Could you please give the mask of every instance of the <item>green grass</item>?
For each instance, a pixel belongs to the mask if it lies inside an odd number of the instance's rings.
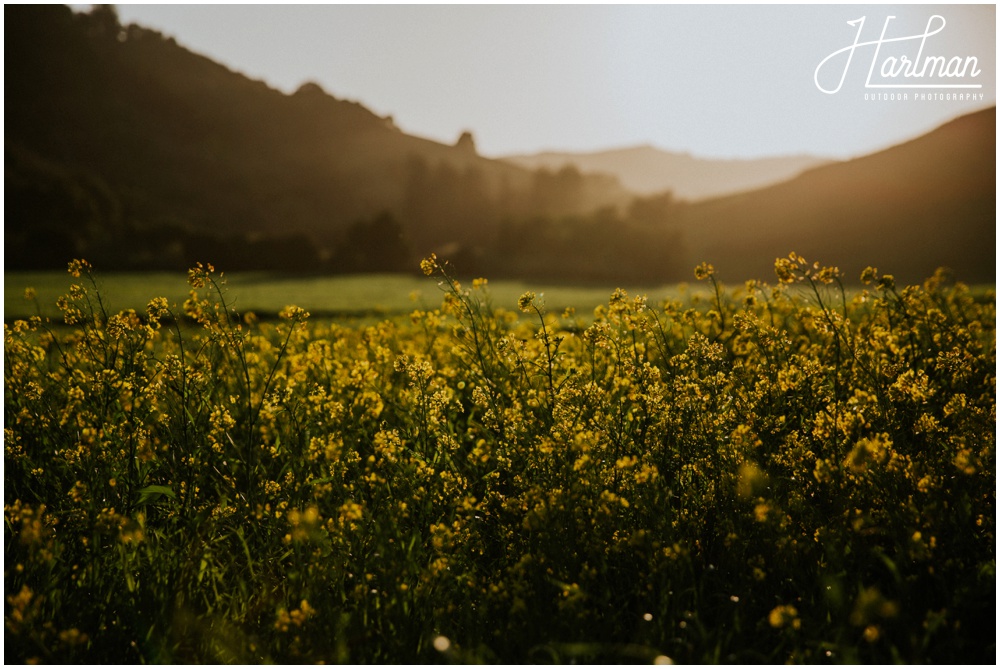
[[[381,274],[299,277],[262,273],[226,273],[226,284],[233,307],[243,313],[252,311],[262,316],[274,315],[290,303],[303,307],[316,316],[348,316],[407,313],[415,309],[429,309],[439,305],[443,293],[424,277],[401,274]],[[189,290],[184,273],[99,273],[98,281],[110,312],[131,308],[141,313],[152,296],[164,296],[172,304],[183,304]],[[572,306],[582,313],[588,313],[596,306],[605,302],[617,286],[538,285],[515,281],[490,281],[489,286],[497,307],[515,309],[518,297],[529,289],[537,293],[552,313]],[[25,288],[34,287],[43,316],[57,317],[56,299],[67,292],[73,280],[65,271],[46,272],[17,272],[4,274],[4,318],[6,322],[35,315],[35,306],[24,298]],[[630,294],[646,294],[652,302],[684,294],[685,286],[625,287]]]

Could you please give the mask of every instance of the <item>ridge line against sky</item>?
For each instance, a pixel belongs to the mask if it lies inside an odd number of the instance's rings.
[[[587,152],[645,145],[706,158],[744,158],[806,154],[842,159],[867,154],[921,135],[958,116],[996,105],[996,5],[574,5],[539,6],[423,5],[138,5],[118,5],[120,20],[158,30],[189,49],[286,93],[311,80],[337,98],[356,101],[382,116],[391,116],[404,133],[452,144],[465,129],[474,134],[480,154],[492,157],[548,151]],[[974,57],[981,74],[964,80],[983,85],[974,91],[939,91],[983,98],[972,100],[918,99],[931,91],[868,90],[864,83],[876,49],[858,47],[840,92],[822,93],[814,77],[822,59],[860,39],[920,35],[934,14],[944,17],[948,25],[919,45],[919,40],[882,45],[881,57],[923,56]],[[845,64],[846,54],[833,61],[822,74],[835,80]],[[847,22],[865,16],[862,32]],[[874,95],[905,95],[907,100],[879,99]]]

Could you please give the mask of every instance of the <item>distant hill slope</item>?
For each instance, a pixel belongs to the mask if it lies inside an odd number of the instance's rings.
[[[411,270],[432,249],[453,259],[459,271],[482,276],[548,280],[653,283],[690,279],[692,267],[704,260],[714,263],[724,279],[773,278],[773,261],[791,251],[841,268],[851,283],[869,263],[906,281],[919,281],[946,264],[964,281],[995,281],[996,167],[995,109],[968,115],[912,141],[863,158],[814,167],[778,185],[692,203],[677,200],[685,191],[634,198],[614,176],[586,176],[577,168],[530,169],[477,155],[470,135],[451,146],[408,135],[359,104],[334,98],[312,83],[289,96],[186,50],[158,32],[120,24],[113,9],[103,5],[81,14],[57,5],[5,5],[4,255],[7,269],[63,268],[70,257],[85,257],[103,269],[179,269],[206,260],[226,270],[259,269],[338,272]]]
[[[695,157],[689,154],[664,151],[648,145],[589,153],[551,152],[503,157],[510,163],[531,169],[544,168],[557,169],[565,165],[573,165],[585,173],[604,173],[617,177],[623,186],[636,193],[646,195],[670,190],[677,199],[700,200],[763,187],[789,179],[807,169],[830,161],[825,159],[807,155],[750,159],[707,159]]]
[[[197,235],[236,236],[302,235],[335,254],[350,226],[387,210],[395,216],[415,256],[442,244],[465,242],[489,230],[499,216],[529,212],[572,213],[625,202],[630,195],[613,179],[570,174],[562,181],[477,155],[470,137],[452,147],[406,134],[359,104],[334,98],[312,83],[289,96],[179,46],[174,40],[140,26],[121,26],[113,9],[104,6],[80,15],[63,6],[4,6],[6,254],[9,260],[29,262],[54,244],[67,253],[103,233],[123,234],[126,229],[159,230],[167,241],[152,246],[167,256],[179,236],[189,235],[188,246],[198,246]]]
[[[759,190],[695,204],[685,210],[683,227],[691,257],[713,262],[723,275],[733,280],[758,277],[774,281],[773,260],[793,250],[810,260],[838,266],[853,283],[868,264],[895,275],[897,280],[920,281],[941,265],[953,269],[959,279],[971,282],[995,282],[996,230],[996,107],[960,117],[921,137],[865,157],[812,169],[789,181]]]

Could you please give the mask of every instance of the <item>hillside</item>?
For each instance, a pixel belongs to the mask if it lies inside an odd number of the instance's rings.
[[[754,276],[773,280],[773,260],[793,250],[811,260],[838,265],[853,282],[865,266],[872,265],[894,274],[898,280],[918,281],[930,275],[939,265],[951,268],[959,278],[971,282],[995,282],[996,202],[996,107],[960,117],[921,137],[865,157],[812,169],[789,181],[760,190],[695,204],[685,210],[683,225],[691,256],[713,262],[726,278],[739,279]]]
[[[819,164],[811,157],[750,161],[706,161],[644,147],[591,155],[608,169],[589,163],[567,166],[559,155],[525,167],[478,155],[471,133],[448,145],[408,135],[357,102],[338,99],[311,83],[288,95],[180,47],[173,39],[136,25],[122,26],[114,10],[104,5],[82,14],[56,5],[5,6],[4,252],[7,269],[62,268],[73,257],[85,257],[104,270],[182,269],[204,260],[227,270],[271,270],[324,273],[414,271],[420,258],[434,250],[466,275],[569,282],[591,281],[648,284],[690,280],[692,267],[705,260],[714,263],[724,279],[773,278],[773,260],[791,251],[841,267],[850,282],[870,263],[907,281],[919,281],[944,264],[965,281],[995,282],[996,160],[995,109],[968,115],[910,142],[853,161]],[[698,201],[709,188],[738,193]],[[661,186],[669,164],[674,172],[666,192]]]
[[[182,48],[171,38],[135,25],[121,26],[113,9],[104,7],[79,15],[64,6],[5,6],[5,254],[10,267],[64,266],[66,254],[85,252],[105,256],[102,261],[142,267],[185,264],[197,253],[244,262],[256,253],[260,265],[285,248],[296,268],[321,260],[294,256],[316,253],[348,265],[369,262],[348,248],[347,237],[391,237],[399,257],[422,254],[441,246],[466,244],[491,231],[502,216],[537,214],[565,215],[626,202],[629,196],[613,178],[534,172],[478,156],[471,135],[451,146],[407,135],[358,103],[337,99],[311,83],[289,96]],[[388,211],[388,229],[373,220]]]
[[[505,161],[530,169],[556,169],[571,164],[584,173],[602,173],[615,176],[627,188],[633,192],[646,195],[668,191],[678,198],[688,200],[700,200],[763,187],[789,179],[809,168],[828,162],[824,159],[806,155],[763,158],[759,159],[704,159],[685,153],[669,152],[648,145],[588,153],[552,152],[504,157]]]

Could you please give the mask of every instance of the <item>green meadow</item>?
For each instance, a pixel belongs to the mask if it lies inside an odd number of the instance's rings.
[[[301,277],[264,273],[225,273],[227,295],[233,308],[241,312],[253,311],[260,316],[274,316],[289,304],[301,305],[315,315],[334,316],[363,316],[400,314],[439,306],[443,294],[435,283],[421,276],[404,274],[373,274]],[[183,273],[99,273],[96,279],[110,310],[132,309],[142,311],[152,296],[166,297],[170,303],[182,304],[188,295],[189,288]],[[60,316],[55,301],[68,291],[73,281],[65,272],[9,272],[4,274],[4,320],[30,317],[40,309],[43,315],[53,318]],[[519,296],[529,289],[536,292],[549,310],[562,311],[569,306],[586,313],[606,301],[619,285],[541,285],[515,281],[489,281],[495,305],[514,310]],[[625,286],[633,294],[646,294],[653,301],[678,296],[688,289],[683,285],[665,286]],[[34,288],[38,306],[24,298],[26,288]]]

